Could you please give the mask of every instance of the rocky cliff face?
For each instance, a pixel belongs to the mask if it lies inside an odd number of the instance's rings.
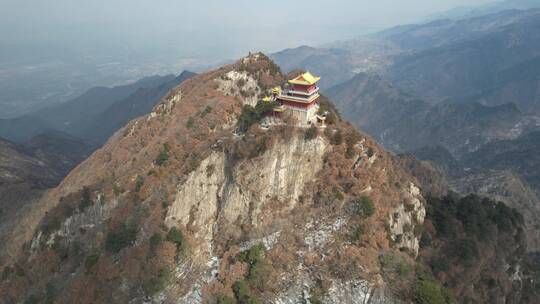
[[[279,143],[271,147],[257,160],[239,164],[234,171],[226,172],[234,166],[224,153],[215,153],[203,160],[198,168],[190,174],[187,180],[178,190],[173,203],[169,209],[165,221],[168,226],[185,226],[189,224],[196,230],[200,231],[195,234],[211,246],[215,225],[220,222],[227,224],[233,224],[240,219],[244,222],[254,226],[265,221],[263,212],[272,208],[271,203],[277,201],[283,202],[285,208],[284,212],[295,208],[302,194],[306,183],[313,180],[322,168],[322,158],[325,153],[327,144],[321,139],[305,142],[302,138],[294,137],[291,141]],[[205,254],[211,254],[212,248],[205,248]]]
[[[263,54],[253,54],[232,65],[190,79],[170,92],[150,114],[131,122],[69,175],[58,187],[48,193],[24,215],[25,224],[14,231],[2,253],[5,259],[0,290],[3,302],[11,303],[44,299],[58,303],[280,303],[396,303],[411,301],[420,269],[416,264],[426,209],[418,183],[392,156],[370,138],[338,119],[326,128],[308,130],[285,125],[264,129],[255,124],[243,134],[234,133],[236,122],[243,109],[273,86],[285,82],[278,68]],[[430,280],[435,292],[441,297],[442,287]]]

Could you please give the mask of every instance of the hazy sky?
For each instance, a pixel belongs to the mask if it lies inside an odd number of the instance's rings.
[[[274,50],[305,44],[316,44],[351,37],[389,26],[417,21],[430,14],[463,5],[473,5],[494,2],[489,0],[338,0],[279,0],[267,1],[245,0],[57,0],[0,0],[0,33],[4,43],[18,42],[55,44],[72,42],[74,46],[83,45],[110,47],[116,43],[144,49],[164,49],[169,45],[175,49],[179,46],[197,53],[201,51],[216,54],[216,47],[226,54],[234,54],[250,49]]]

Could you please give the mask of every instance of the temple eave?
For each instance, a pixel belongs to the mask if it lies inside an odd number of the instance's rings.
[[[318,94],[314,94],[309,98],[305,98],[297,97],[293,96],[283,95],[278,96],[278,99],[281,100],[308,104],[312,103],[320,97],[320,95]]]

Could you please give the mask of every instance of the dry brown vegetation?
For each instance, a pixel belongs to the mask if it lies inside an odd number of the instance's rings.
[[[168,94],[155,109],[154,114],[132,121],[112,138],[108,144],[72,172],[61,185],[46,196],[43,209],[38,209],[40,221],[29,234],[35,237],[40,230],[45,233],[40,242],[27,243],[12,264],[6,267],[0,283],[0,293],[5,303],[23,302],[33,297],[53,299],[53,303],[126,303],[133,299],[140,301],[164,290],[178,298],[187,293],[192,284],[203,276],[205,261],[198,261],[197,250],[202,246],[189,224],[173,232],[163,224],[167,210],[174,200],[177,189],[211,152],[225,153],[229,171],[239,170],[241,164],[258,161],[267,150],[296,138],[306,141],[321,137],[328,145],[320,173],[306,184],[300,201],[291,209],[288,203],[269,196],[256,224],[240,219],[233,223],[218,223],[221,229],[213,237],[213,255],[221,257],[217,279],[202,287],[203,303],[247,299],[268,299],[298,280],[298,266],[303,265],[314,280],[313,295],[322,297],[333,281],[363,279],[379,285],[383,277],[395,285],[396,294],[411,286],[413,258],[407,252],[399,252],[388,239],[388,214],[405,200],[403,190],[414,179],[397,164],[393,156],[380,147],[376,142],[341,119],[330,103],[324,99],[325,109],[334,113],[332,124],[325,130],[317,130],[306,137],[306,130],[285,126],[263,130],[255,123],[239,138],[232,131],[243,105],[241,100],[219,91],[215,83],[233,69],[248,72],[264,91],[285,81],[276,65],[261,53],[234,64],[190,79]],[[74,231],[47,244],[48,237],[56,232],[70,215],[81,214],[90,209],[108,213],[105,220]],[[317,227],[329,227],[339,220],[344,222],[320,248],[308,249],[306,223],[313,223]],[[269,251],[255,246],[250,250],[242,252],[239,247],[243,242],[258,239],[280,231],[279,240]],[[390,254],[397,262],[387,267],[381,267],[381,252]],[[193,265],[189,272],[178,278],[171,274],[182,265]],[[374,205],[371,211],[358,211],[359,202],[367,199]],[[216,168],[210,166],[203,171],[210,177]],[[412,294],[399,294],[410,298]]]

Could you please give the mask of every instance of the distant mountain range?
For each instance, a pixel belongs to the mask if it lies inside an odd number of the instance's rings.
[[[428,20],[451,19],[463,19],[475,17],[495,13],[506,10],[510,10],[514,9],[525,10],[533,8],[540,8],[540,0],[506,0],[504,1],[499,1],[479,6],[463,6],[459,7],[440,13],[434,14],[428,18]]]
[[[322,48],[302,47],[282,51],[271,56],[286,71],[297,68],[302,68],[318,72],[325,79],[321,86],[327,88],[342,83],[360,72],[375,73],[383,76],[405,91],[423,99],[427,102],[434,103],[447,99],[453,99],[457,101],[482,99],[485,105],[501,104],[513,100],[523,111],[538,110],[538,99],[536,87],[538,58],[540,54],[540,10],[535,9],[526,11],[506,11],[470,19],[454,20],[438,20],[426,24],[401,26],[384,31],[371,36],[326,45]],[[518,94],[508,95],[511,88],[531,86],[530,90]],[[517,76],[523,67],[527,67],[531,72]]]
[[[433,105],[404,92],[379,76],[364,73],[360,73],[348,81],[328,89],[327,93],[332,100],[336,100],[337,105],[343,116],[352,121],[360,128],[370,133],[387,147],[397,152],[410,152],[425,146],[441,146],[448,150],[453,156],[458,158],[477,149],[484,144],[496,139],[514,139],[534,126],[536,121],[527,121],[529,116],[525,116],[514,104],[505,104],[498,106],[488,107],[477,102],[461,103],[441,102]]]
[[[423,24],[400,26],[366,37],[329,44],[319,48],[305,46],[276,53],[272,56],[284,70],[296,68],[311,70],[326,79],[324,92],[336,105],[344,117],[373,136],[387,148],[397,153],[412,153],[417,157],[431,162],[446,174],[454,190],[466,193],[482,193],[505,201],[512,206],[518,206],[529,220],[529,237],[536,242],[540,239],[538,225],[532,222],[540,212],[540,170],[536,164],[540,149],[538,137],[540,126],[540,9],[502,11],[492,14],[477,14],[473,17],[438,20]]]
[[[397,27],[372,36],[349,41],[341,41],[323,48],[303,47],[278,52],[272,56],[285,71],[295,68],[308,69],[320,74],[326,81],[326,91],[346,117],[370,133],[396,152],[405,152],[419,149],[429,144],[441,145],[458,158],[493,140],[513,139],[540,126],[537,116],[540,109],[540,10],[534,9],[526,11],[508,11],[469,19],[436,21],[426,24]]]
[[[412,28],[398,34],[393,34],[386,38],[409,50],[395,57],[385,73],[386,77],[399,87],[432,103],[448,99],[456,102],[481,100],[485,105],[497,105],[512,102],[525,112],[540,112],[539,94],[538,69],[540,50],[540,10],[509,11],[477,18],[454,21],[442,21]],[[530,90],[522,93],[516,90],[523,86],[532,86]]]
[[[148,77],[129,85],[115,87],[111,88],[101,87],[92,88],[78,98],[56,106],[48,108],[17,118],[0,120],[0,136],[16,142],[24,142],[48,130],[62,132],[76,137],[95,145],[101,145],[118,129],[134,118],[148,113],[160,99],[164,95],[171,89],[196,74],[186,71],[176,77],[172,75]]]

